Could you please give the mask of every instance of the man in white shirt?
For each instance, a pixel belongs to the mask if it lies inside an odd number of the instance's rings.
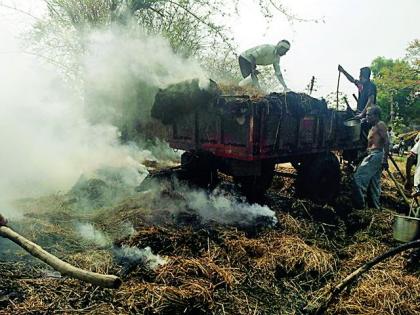
[[[411,177],[411,169],[414,164],[416,164],[414,179],[414,191],[412,197],[416,198],[416,197],[420,196],[420,141],[417,141],[409,153],[406,164],[406,183],[405,188],[410,190],[412,186]],[[412,251],[407,260],[407,267],[411,269],[412,268],[418,267],[420,260],[420,248]]]
[[[413,183],[411,181],[411,169],[414,164],[416,164],[414,179],[414,191],[413,195],[420,196],[420,157],[419,159],[420,151],[420,141],[418,141],[413,147],[410,151],[407,159],[406,166],[406,183],[405,188],[409,190],[413,187]]]
[[[290,43],[286,40],[281,40],[277,45],[273,45],[267,44],[254,47],[247,50],[240,54],[239,59],[239,64],[242,75],[246,80],[250,75],[254,86],[259,87],[256,68],[257,65],[273,65],[275,75],[286,92],[289,90],[283,78],[280,67],[280,56],[284,55],[289,51],[290,47]]]

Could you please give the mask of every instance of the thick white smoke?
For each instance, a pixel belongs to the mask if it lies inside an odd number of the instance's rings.
[[[190,213],[198,215],[201,222],[205,223],[213,221],[222,224],[242,226],[250,226],[261,223],[267,226],[275,226],[278,222],[275,212],[268,207],[257,204],[250,204],[234,190],[220,187],[211,192],[202,189],[192,188],[172,178],[171,182],[167,181],[150,182],[143,187],[148,190],[142,191],[141,202],[146,208],[150,208],[157,212],[160,211],[168,212],[176,216],[186,211]]]
[[[125,177],[131,181],[137,177],[139,182],[144,176],[139,176],[138,171],[144,172],[143,161],[158,159],[148,150],[143,150],[131,144],[123,146],[120,142],[121,128],[126,120],[134,118],[140,120],[148,119],[150,106],[157,88],[181,79],[204,76],[197,64],[174,55],[166,41],[161,38],[150,38],[138,33],[127,32],[123,29],[115,27],[104,31],[96,31],[86,36],[85,50],[80,59],[85,94],[81,95],[66,82],[54,66],[45,64],[45,60],[41,60],[34,56],[16,52],[20,51],[20,43],[10,37],[6,38],[0,31],[1,50],[15,53],[0,54],[0,148],[0,204],[13,199],[51,193],[59,191],[66,192],[74,185],[82,174],[92,174],[98,169],[111,167],[131,170],[132,175]],[[172,155],[159,148],[155,152],[168,156]],[[13,214],[7,212],[8,207],[2,207],[0,211],[9,216]],[[131,187],[139,184],[130,182]]]
[[[162,38],[145,36],[138,28],[114,26],[103,30],[96,30],[84,36],[81,55],[74,56],[79,62],[80,85],[75,88],[65,81],[57,68],[35,57],[19,53],[0,55],[0,92],[0,174],[0,212],[10,217],[13,213],[8,212],[4,202],[13,199],[57,192],[66,192],[77,183],[76,188],[90,188],[89,178],[100,180],[107,188],[99,192],[105,194],[116,187],[123,187],[130,191],[141,182],[148,172],[142,164],[146,160],[154,160],[174,157],[173,151],[162,143],[152,150],[145,150],[131,143],[121,144],[120,138],[125,129],[136,131],[139,125],[150,122],[150,110],[156,91],[170,84],[193,78],[200,78],[202,83],[208,81],[197,62],[183,59],[173,53],[167,41]],[[227,195],[215,193],[209,195],[202,191],[191,190],[180,187],[185,199],[177,208],[192,209],[206,221],[214,220],[223,223],[248,224],[261,216],[271,218],[272,224],[276,223],[275,213],[267,207],[247,204]],[[3,44],[2,49],[19,52],[19,44],[16,40],[0,38]],[[109,198],[102,197],[101,201],[94,204],[100,208]],[[80,233],[89,234],[89,227],[85,226]],[[152,203],[161,202],[159,195]],[[112,178],[119,180],[112,182]]]
[[[79,235],[86,241],[92,243],[101,247],[107,247],[112,245],[112,242],[110,238],[102,232],[94,227],[91,223],[78,223],[80,224],[76,224],[76,229]]]
[[[159,267],[167,264],[168,260],[165,258],[158,255],[154,255],[150,247],[145,247],[144,249],[140,249],[136,247],[122,246],[123,247],[114,250],[115,255],[120,259],[125,261],[131,264],[136,264],[140,263],[152,270],[156,270]]]
[[[119,260],[125,264],[134,265],[141,264],[152,270],[154,270],[163,265],[167,263],[167,259],[153,253],[151,247],[145,247],[144,249],[140,249],[136,247],[123,246],[119,248],[115,247],[113,249],[114,254]],[[112,242],[110,238],[104,233],[98,229],[94,227],[91,223],[79,223],[75,226],[77,232],[84,241],[104,248],[112,246]]]
[[[278,221],[274,211],[273,211],[267,206],[262,206],[258,204],[249,204],[243,200],[239,201],[230,193],[227,194],[220,190],[215,190],[212,194],[208,195],[204,190],[193,190],[186,193],[185,196],[188,208],[189,208],[197,212],[205,222],[210,221],[214,221],[225,224],[234,224],[246,226],[254,224],[261,218],[268,218],[267,224],[272,226],[276,225]]]

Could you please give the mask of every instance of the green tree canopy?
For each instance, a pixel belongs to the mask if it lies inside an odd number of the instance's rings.
[[[395,59],[395,60],[382,57],[377,57],[372,63],[371,67],[375,83],[378,89],[377,103],[381,108],[383,112],[383,118],[395,124],[397,123],[407,126],[420,124],[419,76],[419,72],[415,65],[418,60],[413,62],[406,60]]]

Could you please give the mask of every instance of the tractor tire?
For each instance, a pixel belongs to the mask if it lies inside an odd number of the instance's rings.
[[[234,176],[234,180],[236,184],[240,187],[241,192],[247,199],[248,203],[260,203],[263,201],[265,192],[270,186],[272,182],[274,174],[275,163],[266,161],[261,163],[261,175],[257,176]]]
[[[326,154],[316,156],[316,158],[310,162],[305,162],[299,170],[296,182],[296,194],[301,197],[306,197],[318,203],[324,203],[333,200],[337,195],[340,188],[341,174],[339,161],[333,153],[330,152]]]

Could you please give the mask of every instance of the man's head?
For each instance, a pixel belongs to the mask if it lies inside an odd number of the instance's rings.
[[[277,43],[276,47],[276,51],[277,55],[282,56],[286,54],[290,48],[290,42],[286,40],[281,40],[281,41]]]
[[[376,106],[370,106],[372,107],[368,108],[366,116],[368,122],[374,125],[375,124],[380,121],[381,112],[380,108]]]
[[[364,67],[360,69],[360,73],[359,78],[361,82],[366,82],[370,80],[371,70],[369,67]]]

